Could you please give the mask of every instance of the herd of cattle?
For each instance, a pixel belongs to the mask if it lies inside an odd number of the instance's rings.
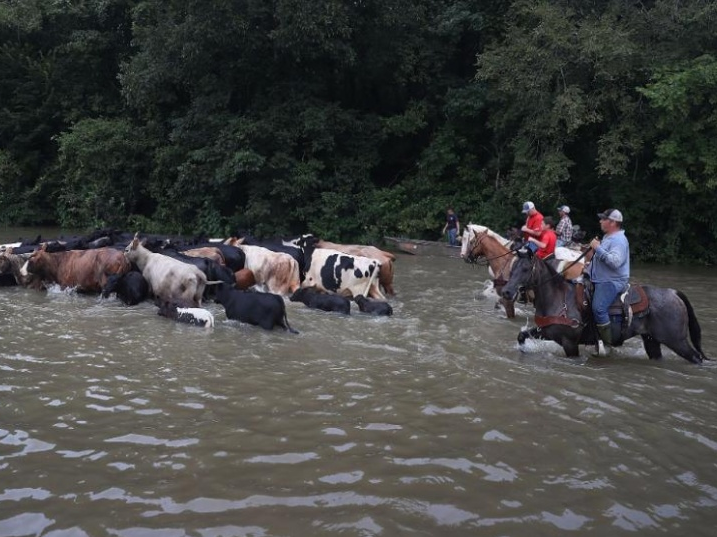
[[[42,241],[42,237],[0,246],[0,286],[17,285],[39,290],[55,284],[81,293],[100,294],[106,298],[113,294],[128,306],[152,299],[158,307],[158,314],[183,322],[204,326],[214,326],[213,314],[202,307],[202,302],[212,300],[224,306],[227,318],[272,330],[275,325],[293,333],[286,316],[285,299],[303,303],[309,308],[350,314],[352,300],[361,312],[377,315],[392,315],[392,309],[385,296],[393,294],[393,254],[371,246],[330,243],[307,234],[290,240],[258,240],[250,237],[232,238],[223,241],[188,239],[164,236],[131,234],[112,230],[99,230],[87,236],[63,240]]]

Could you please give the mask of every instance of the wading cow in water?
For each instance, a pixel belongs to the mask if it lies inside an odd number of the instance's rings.
[[[164,301],[175,301],[195,307],[200,307],[204,290],[207,284],[206,276],[201,270],[194,266],[161,254],[151,252],[141,244],[137,234],[126,248],[124,254],[129,262],[134,263],[140,270],[147,281],[154,296]]]

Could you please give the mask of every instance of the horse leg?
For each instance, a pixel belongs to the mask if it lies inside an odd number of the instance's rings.
[[[503,299],[499,300],[501,301],[505,309],[507,318],[511,319],[515,318],[515,312],[514,301],[510,301]]]
[[[690,346],[687,340],[682,340],[676,343],[666,342],[661,342],[677,354],[692,363],[699,364],[703,363],[703,358],[701,354]]]
[[[561,345],[563,348],[567,357],[571,358],[580,356],[579,350],[579,346],[577,341],[567,338],[562,338]]]
[[[644,347],[649,359],[656,360],[662,358],[662,353],[660,343],[648,334],[641,334],[641,339],[642,337]]]
[[[523,330],[519,333],[518,338],[518,344],[523,345],[527,338],[538,339],[542,339],[540,332],[536,326],[528,330]]]

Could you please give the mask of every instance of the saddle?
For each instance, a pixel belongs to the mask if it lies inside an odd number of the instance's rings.
[[[642,317],[649,313],[649,300],[642,286],[638,285],[629,285],[627,290],[616,298],[614,302],[609,307],[608,311],[609,315],[621,315],[625,318],[631,317],[635,315]]]

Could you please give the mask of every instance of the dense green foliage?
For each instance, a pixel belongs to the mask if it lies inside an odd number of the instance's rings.
[[[666,262],[691,259],[710,264],[717,261],[717,224],[712,206],[717,191],[717,3],[708,0],[627,2],[620,0],[352,0],[5,0],[0,9],[0,221],[14,225],[47,224],[89,228],[103,226],[178,233],[230,234],[241,228],[262,236],[310,231],[331,240],[378,242],[384,234],[437,239],[447,205],[453,205],[464,224],[471,221],[502,230],[521,221],[521,202],[530,198],[547,215],[563,202],[573,207],[573,220],[594,234],[598,229],[595,213],[612,205],[623,210],[636,258]]]

